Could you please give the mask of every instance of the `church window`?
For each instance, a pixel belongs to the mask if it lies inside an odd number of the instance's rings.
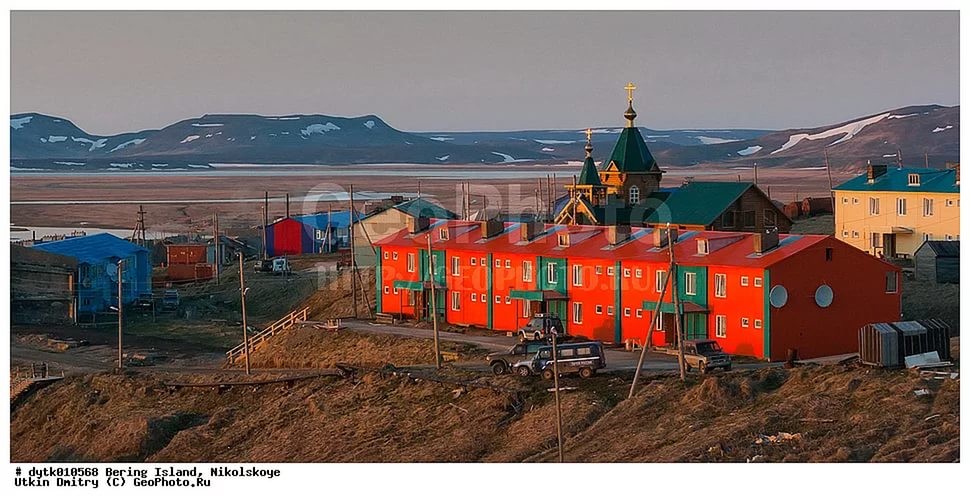
[[[636,186],[631,186],[629,192],[629,202],[631,205],[639,203],[640,199],[640,189]]]

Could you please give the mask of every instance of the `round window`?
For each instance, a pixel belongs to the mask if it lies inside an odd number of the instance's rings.
[[[825,308],[829,307],[832,303],[834,298],[834,294],[832,289],[827,285],[821,285],[816,291],[814,296],[816,304],[820,307]]]
[[[784,306],[787,302],[788,298],[788,293],[786,287],[779,285],[775,285],[777,286],[772,287],[769,294],[769,301],[771,306],[776,308],[780,308]]]

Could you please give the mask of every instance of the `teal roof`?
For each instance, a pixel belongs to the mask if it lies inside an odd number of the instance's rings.
[[[456,219],[457,217],[454,213],[440,206],[422,198],[417,198],[403,202],[393,207],[411,216],[416,217],[425,217],[443,219]]]
[[[592,157],[586,157],[585,161],[577,182],[578,185],[585,185],[598,186],[602,185],[600,177]]]
[[[959,193],[959,186],[956,182],[956,171],[952,169],[907,168],[889,168],[886,173],[876,178],[872,184],[868,183],[868,174],[863,174],[849,180],[835,187],[834,190],[857,191],[917,192]],[[910,174],[920,174],[920,186],[909,186],[908,179]]]
[[[610,155],[602,165],[603,169],[607,168],[611,161],[615,163],[620,172],[637,172],[660,171],[657,164],[637,127],[626,127],[622,131]]]
[[[754,186],[749,182],[712,182],[694,181],[672,191],[665,197],[658,197],[663,192],[654,192],[644,203],[653,206],[653,210],[645,217],[645,222],[651,224],[662,224],[671,222],[682,225],[709,225],[746,191]]]

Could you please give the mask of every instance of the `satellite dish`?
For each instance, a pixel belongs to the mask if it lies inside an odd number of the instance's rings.
[[[769,294],[769,301],[771,306],[776,308],[780,308],[787,304],[788,297],[788,293],[786,287],[779,285],[775,285],[777,286],[772,287]]]
[[[827,285],[822,285],[816,290],[814,298],[816,303],[819,307],[825,308],[829,307],[832,303],[834,298],[834,294],[832,289]]]

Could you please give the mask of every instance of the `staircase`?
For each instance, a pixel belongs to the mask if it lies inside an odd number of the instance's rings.
[[[296,323],[307,320],[309,307],[300,310],[296,310],[286,315],[258,333],[248,338],[250,355],[268,339],[282,332]],[[245,352],[245,343],[241,343],[227,352],[227,364],[231,365],[244,358]]]

